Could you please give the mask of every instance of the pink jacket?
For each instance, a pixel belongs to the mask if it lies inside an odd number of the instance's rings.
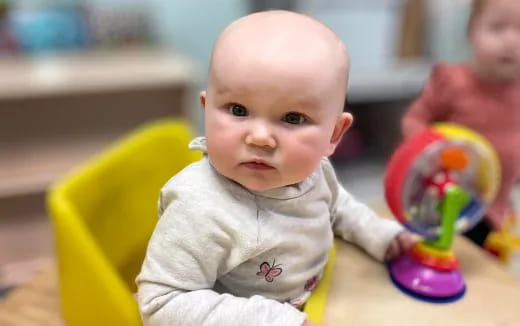
[[[511,199],[510,197],[514,183],[520,179],[520,77],[508,84],[495,84],[483,81],[476,76],[468,65],[462,64],[454,65],[440,64],[435,66],[431,74],[430,79],[419,97],[415,100],[402,120],[402,130],[405,137],[409,137],[427,127],[434,122],[450,122],[464,125],[478,132],[489,140],[497,152],[501,162],[501,183],[497,197],[488,210],[487,215],[495,229],[500,229],[505,219],[512,211]]]

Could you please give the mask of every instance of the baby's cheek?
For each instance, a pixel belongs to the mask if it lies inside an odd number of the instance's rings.
[[[237,156],[236,151],[237,146],[229,142],[227,136],[226,138],[224,134],[220,134],[219,136],[208,138],[208,151],[210,159],[213,163],[217,167],[221,169],[226,167],[231,164],[234,160],[238,159],[235,157]]]
[[[286,153],[286,167],[295,174],[303,174],[306,176],[312,173],[317,167],[322,157],[322,154],[304,147],[294,147],[290,151]]]

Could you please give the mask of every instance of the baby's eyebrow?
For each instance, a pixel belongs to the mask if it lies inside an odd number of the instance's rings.
[[[230,91],[229,88],[225,87],[217,87],[216,89],[216,93],[220,95],[220,94],[227,93]]]
[[[215,87],[215,90],[216,94],[221,95],[231,93],[236,93],[237,91],[237,89],[227,86],[223,85],[219,85]]]
[[[297,103],[301,106],[306,108],[310,108],[314,107],[320,102],[319,99],[314,96],[308,96],[306,97],[305,97],[298,99]]]

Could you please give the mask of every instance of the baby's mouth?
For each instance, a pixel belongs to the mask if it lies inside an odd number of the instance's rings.
[[[504,57],[500,58],[500,62],[503,64],[508,65],[512,65],[516,63],[516,62],[515,58],[506,56],[507,57]]]
[[[267,162],[263,160],[257,159],[253,160],[252,160],[244,162],[239,165],[241,165],[247,168],[254,170],[270,170],[275,168],[272,166]]]

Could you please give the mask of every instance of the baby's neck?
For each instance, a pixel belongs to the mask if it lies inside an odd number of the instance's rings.
[[[510,77],[501,76],[491,71],[482,68],[479,64],[474,61],[469,63],[470,69],[475,75],[478,79],[487,84],[499,86],[506,86],[516,81],[520,77],[518,74]]]

